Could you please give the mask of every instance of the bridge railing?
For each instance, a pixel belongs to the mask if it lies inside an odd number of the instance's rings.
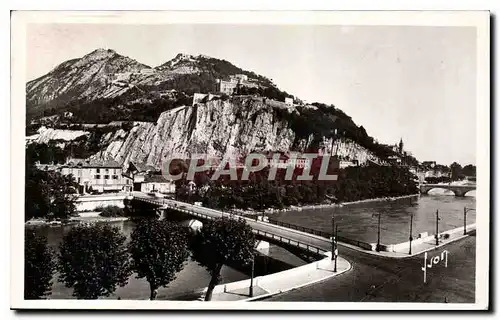
[[[268,221],[269,223],[300,231],[301,231],[315,235],[318,235],[322,237],[329,238],[330,238],[332,234],[330,233],[314,229],[296,225],[269,218]]]
[[[318,254],[326,252],[325,250],[316,246],[305,243],[285,237],[276,235],[268,232],[255,229],[254,228],[254,233],[258,234],[256,235],[261,235],[265,237],[278,240],[283,243],[295,246],[299,248],[303,248],[307,250],[308,251],[313,252]]]
[[[308,251],[313,252],[318,254],[326,252],[325,250],[313,245],[312,245],[283,236],[276,235],[272,233],[260,230],[254,229],[253,228],[253,232],[258,235],[273,239],[278,240],[283,243],[295,246],[300,248],[306,249]],[[217,218],[213,216],[191,210],[185,207],[177,206],[174,208],[179,211],[188,213],[194,216],[203,218],[211,220]],[[158,199],[154,199],[143,197],[136,197],[139,199],[146,202],[154,204],[166,204],[163,200]],[[231,218],[231,215],[226,215]]]
[[[287,228],[305,232],[311,234],[320,236],[329,239],[332,237],[332,233],[309,228],[288,223],[273,219],[268,219],[268,222],[275,225],[282,226]],[[348,238],[341,236],[337,236],[338,241],[354,245],[359,247],[366,248],[370,246],[370,244],[362,241]]]

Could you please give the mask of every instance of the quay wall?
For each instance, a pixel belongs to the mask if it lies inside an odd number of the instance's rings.
[[[100,206],[117,206],[121,208],[125,207],[124,203],[125,195],[112,195],[108,196],[82,196],[77,198],[75,202],[76,207],[76,211],[91,211],[95,209]]]
[[[405,250],[409,250],[409,241],[397,244],[385,245],[381,245],[381,250],[391,252],[396,252]],[[412,240],[412,246],[420,244],[425,242],[435,240],[435,234],[432,234],[425,237]],[[457,228],[441,232],[439,234],[441,237],[446,234],[451,235],[459,234],[463,233],[463,226]],[[474,223],[466,226],[466,233],[476,229],[476,224]]]

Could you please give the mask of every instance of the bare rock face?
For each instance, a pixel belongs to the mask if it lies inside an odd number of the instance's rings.
[[[364,164],[369,161],[381,164],[381,161],[374,153],[351,140],[347,139],[337,139],[333,142],[331,138],[329,139],[324,139],[323,142],[324,148],[326,153],[338,156],[340,159],[353,160],[357,160],[360,165]]]
[[[42,126],[38,131],[38,133],[34,135],[26,137],[27,143],[47,143],[52,140],[58,140],[71,141],[75,139],[84,135],[89,135],[90,133],[85,131],[79,130],[67,130],[48,128]]]
[[[165,159],[180,157],[188,157],[193,154],[207,154],[211,156],[220,157],[243,155],[256,150],[289,151],[294,141],[296,135],[289,127],[287,122],[276,119],[270,107],[258,99],[248,98],[228,101],[215,100],[193,106],[184,106],[162,113],[156,124],[150,123],[144,123],[134,126],[124,139],[122,132],[109,140],[109,144],[107,148],[95,156],[99,158],[112,158],[121,163],[132,161],[146,163],[160,169]]]

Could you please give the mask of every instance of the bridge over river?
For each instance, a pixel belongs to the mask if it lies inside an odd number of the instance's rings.
[[[219,218],[220,217],[236,217],[244,219],[252,228],[255,234],[261,238],[289,249],[292,248],[305,250],[311,253],[320,254],[331,251],[331,240],[327,238],[292,229],[262,221],[257,221],[250,218],[232,215],[228,213],[204,207],[169,199],[153,198],[145,196],[140,196],[134,195],[133,199],[159,206],[161,210],[171,209],[185,213],[191,216],[202,220]]]
[[[440,184],[421,184],[420,187],[420,193],[423,194],[428,194],[429,191],[433,189],[443,189],[452,191],[455,195],[456,196],[460,197],[464,197],[468,191],[476,190],[476,185],[462,185]]]

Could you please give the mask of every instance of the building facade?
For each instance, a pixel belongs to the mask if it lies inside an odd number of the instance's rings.
[[[64,165],[60,167],[60,173],[67,175],[72,175],[80,186],[79,193],[90,193],[95,191],[103,193],[106,192],[127,192],[132,191],[132,180],[122,174],[122,169],[121,165],[114,161],[95,161],[74,159],[69,161]]]
[[[147,175],[144,180],[141,184],[141,192],[149,193],[150,192],[157,192],[167,194],[171,194],[175,193],[175,184],[171,181],[167,180],[164,176],[160,175]]]

